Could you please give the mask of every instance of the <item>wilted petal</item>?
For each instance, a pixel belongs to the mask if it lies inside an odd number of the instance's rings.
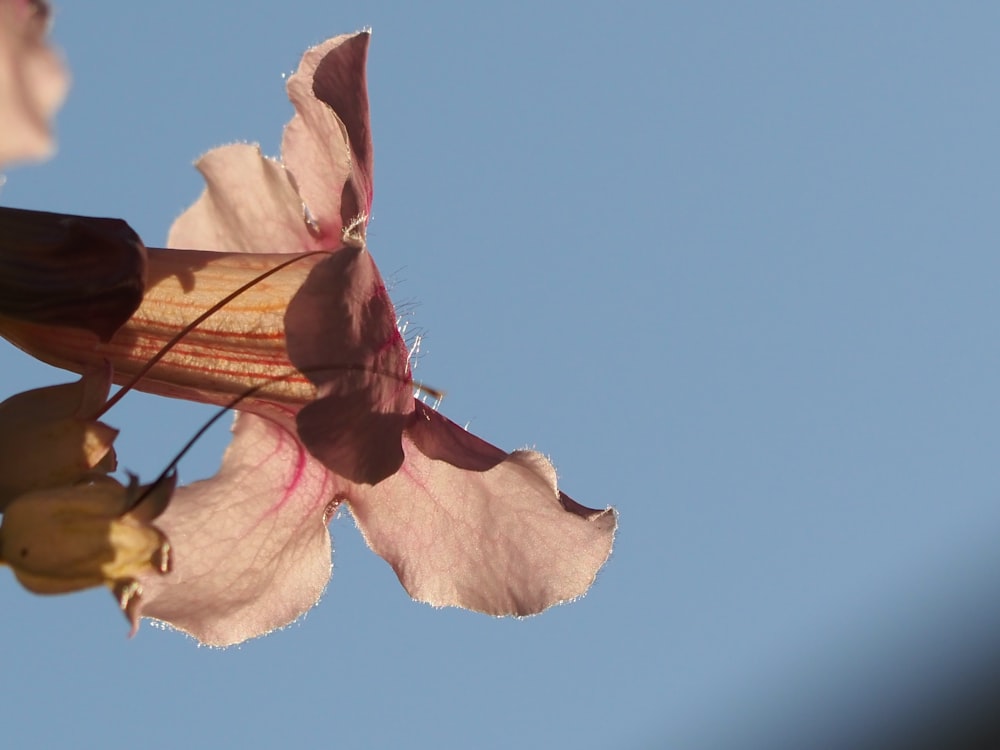
[[[146,271],[146,250],[140,238],[123,220],[87,217],[0,207],[0,333],[6,328],[3,318],[48,325],[68,326],[92,332],[105,342],[130,317],[142,300]]]
[[[71,484],[98,468],[108,472],[116,467],[112,444],[118,431],[93,418],[105,402],[110,388],[110,371],[105,368],[88,374],[78,382],[42,388],[16,394],[0,404],[0,512],[15,498],[31,491]]]
[[[143,615],[161,619],[211,645],[229,645],[288,624],[313,606],[323,591],[331,571],[330,541],[326,525],[334,499],[329,474],[287,430],[263,418],[241,413],[234,426],[234,437],[216,477],[178,489],[170,506],[158,523],[169,536],[175,550],[175,571],[167,577],[146,580]]]
[[[338,36],[308,50],[303,57],[298,70],[287,82],[288,94],[297,112],[285,129],[282,145],[283,160],[293,175],[305,202],[324,234],[339,238],[343,230],[359,217],[367,218],[372,200],[373,149],[369,119],[369,106],[365,71],[370,32],[365,31],[355,34]]]
[[[54,146],[47,121],[60,106],[68,87],[69,78],[59,56],[46,42],[49,14],[47,5],[39,0],[0,0],[0,166],[10,161],[45,157],[52,152]]]
[[[406,459],[400,472],[372,488],[356,488],[349,496],[350,508],[370,547],[392,565],[411,597],[437,606],[458,606],[495,615],[529,615],[584,594],[611,552],[616,523],[615,511],[586,509],[558,491],[554,469],[542,455],[527,450],[506,454],[421,405],[417,415],[418,424],[403,437]]]

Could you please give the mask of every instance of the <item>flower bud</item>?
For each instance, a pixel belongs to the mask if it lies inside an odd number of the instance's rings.
[[[31,491],[76,483],[90,473],[112,471],[115,467],[115,456],[112,445],[118,431],[90,417],[98,412],[106,401],[110,385],[110,373],[106,371],[88,373],[78,382],[36,389],[17,394],[0,403],[0,513],[13,498]]]
[[[146,274],[146,249],[141,240],[126,222],[119,219],[86,217],[0,207],[0,315],[10,321],[0,320],[0,331],[19,322],[61,326],[89,330],[106,342],[128,320],[142,300]]]
[[[0,559],[11,567],[18,581],[28,590],[40,594],[67,593],[101,585],[111,588],[135,630],[138,622],[141,593],[140,576],[150,572],[166,574],[171,568],[171,548],[166,536],[151,522],[167,508],[176,483],[175,475],[169,475],[165,480],[151,485],[139,485],[134,476],[127,487],[109,477],[99,477],[89,482],[35,491],[19,496],[7,505],[0,528]]]

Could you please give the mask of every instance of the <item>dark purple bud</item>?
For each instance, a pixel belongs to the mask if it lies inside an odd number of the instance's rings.
[[[121,219],[87,217],[0,207],[0,316],[33,323],[74,327],[90,330],[106,342],[129,319],[141,302],[145,288],[146,249],[138,235]]]

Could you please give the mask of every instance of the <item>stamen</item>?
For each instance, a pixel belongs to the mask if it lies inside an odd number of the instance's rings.
[[[342,239],[345,245],[365,250],[365,238],[364,234],[367,222],[369,217],[366,213],[362,213],[355,217],[343,228]]]
[[[414,393],[414,397],[419,398],[424,404],[428,396],[434,399],[430,407],[436,411],[440,406],[447,392],[419,381],[413,381]]]
[[[314,217],[307,204],[302,203],[303,218],[310,233],[315,237],[319,237],[321,233],[321,229],[319,223]]]
[[[408,352],[407,359],[407,364],[412,370],[414,366],[414,359],[419,352],[422,340],[422,336],[418,334],[414,337],[413,342]],[[400,331],[405,330],[405,327]]]
[[[323,520],[324,525],[329,524],[340,507],[340,505],[348,500],[347,496],[342,494],[338,494],[328,502],[324,509]]]

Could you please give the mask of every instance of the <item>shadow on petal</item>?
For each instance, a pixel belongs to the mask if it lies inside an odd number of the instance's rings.
[[[396,472],[403,460],[401,437],[405,423],[414,408],[407,350],[396,326],[395,312],[376,267],[366,250],[346,246],[317,264],[290,303],[285,318],[287,351],[291,362],[319,388],[319,398],[301,410],[297,418],[299,436],[312,453],[330,469],[353,482],[375,484]]]

